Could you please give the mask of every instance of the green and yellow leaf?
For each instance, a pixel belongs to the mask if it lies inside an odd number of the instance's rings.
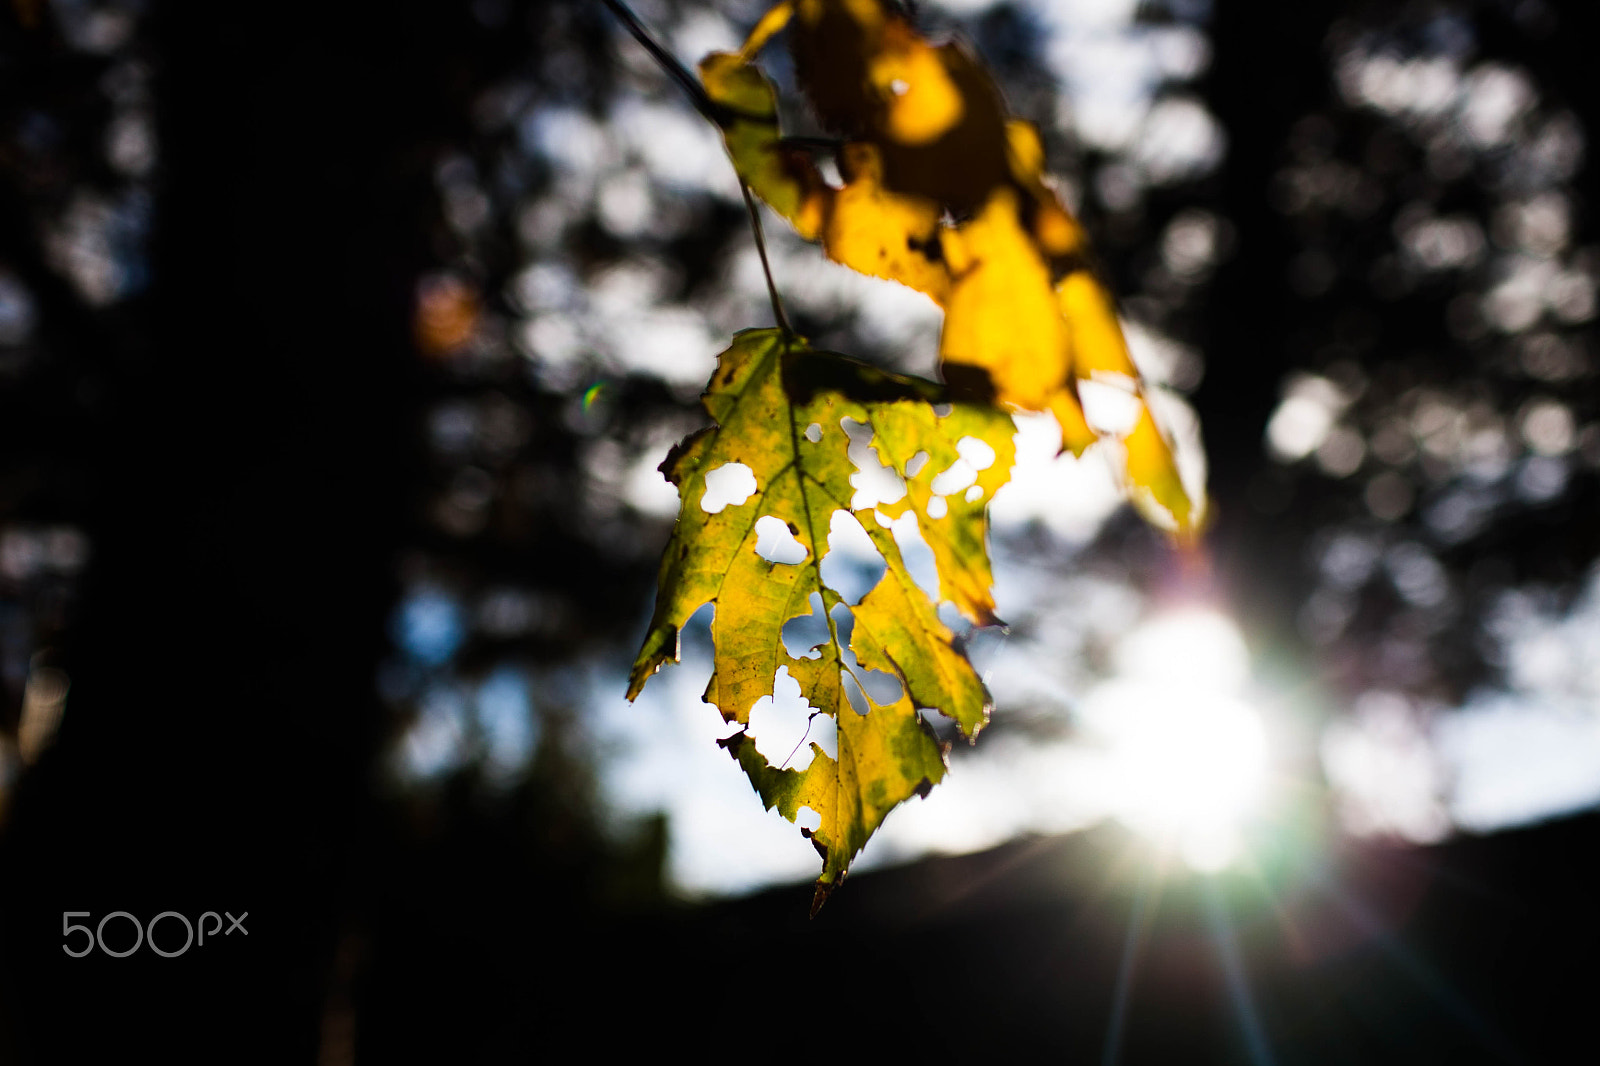
[[[867,505],[856,511],[846,419],[873,427],[875,452],[908,483],[905,499],[878,511],[913,514],[937,561],[941,590],[974,620],[993,621],[983,509],[1010,472],[1013,424],[1003,412],[951,399],[932,383],[887,373],[839,355],[815,351],[779,329],[741,332],[721,358],[702,402],[715,423],[675,448],[662,467],[681,492],[681,513],[663,558],[655,614],[630,677],[630,700],[662,664],[677,660],[680,630],[702,605],[713,603],[713,675],[705,697],[742,731],[725,742],[766,802],[792,820],[805,806],[822,820],[810,836],[824,856],[819,901],[843,877],[853,857],[894,806],[935,783],[944,775],[943,749],[918,712],[936,708],[972,738],[987,719],[990,698],[927,594],[913,579],[892,533]],[[778,669],[786,669],[811,707],[836,719],[838,757],[816,747],[806,770],[770,766],[747,734],[754,703],[772,694]],[[821,576],[833,516],[840,510],[857,515],[886,565],[880,582],[852,608]],[[735,462],[752,472],[757,488],[746,500],[711,513],[703,507],[709,474]],[[826,615],[829,637],[808,656],[790,656],[781,633],[789,620],[811,614],[814,596]],[[757,523],[766,515],[780,520],[807,554],[797,563],[771,562],[757,552]],[[963,449],[986,460],[969,483],[945,495],[935,491],[935,480],[955,468]],[[857,669],[889,673],[902,686],[899,698],[880,704],[860,684]],[[848,649],[841,640],[839,614],[854,616]],[[866,713],[858,713],[846,693],[855,686]]]

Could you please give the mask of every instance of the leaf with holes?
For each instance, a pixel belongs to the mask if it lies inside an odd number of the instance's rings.
[[[825,860],[815,905],[819,906],[890,809],[943,778],[945,753],[919,712],[936,708],[973,738],[987,719],[989,697],[927,593],[915,582],[892,528],[894,517],[910,513],[933,553],[943,594],[977,622],[993,622],[984,510],[988,499],[1009,474],[1014,426],[1002,411],[955,401],[933,383],[887,373],[839,355],[816,351],[778,329],[741,332],[722,357],[702,402],[715,423],[675,447],[661,468],[679,488],[682,509],[662,562],[655,613],[630,678],[630,700],[663,663],[677,660],[680,629],[701,606],[713,603],[713,674],[705,696],[728,721],[747,728],[724,742],[767,803],[793,821],[804,806],[821,818],[810,836]],[[837,758],[813,743],[811,764],[803,771],[769,764],[748,732],[751,708],[773,691],[778,670],[785,667],[811,708],[836,720]],[[853,606],[822,575],[835,515],[839,510],[854,515],[884,563],[883,577]],[[858,474],[846,423],[872,427],[872,451],[907,487],[896,503],[856,502]],[[821,604],[828,635],[806,655],[790,656],[782,639],[786,622],[813,614],[813,597]],[[880,702],[861,682],[873,670],[898,681],[899,696]],[[792,538],[792,556],[759,550],[774,528]],[[741,502],[728,500],[725,482],[742,479],[749,493]]]

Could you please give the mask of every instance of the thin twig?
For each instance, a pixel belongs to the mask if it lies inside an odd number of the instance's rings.
[[[730,116],[728,109],[712,100],[698,79],[675,57],[659,44],[622,0],[602,0],[636,40],[689,97],[696,109],[709,120],[720,126],[726,125]]]
[[[764,273],[777,325],[786,336],[792,335],[792,331],[783,309],[770,266],[758,208],[747,184],[741,180],[741,189],[747,206],[756,245]]]
[[[698,78],[654,38],[622,0],[603,0],[634,38],[684,91],[697,111],[720,128],[726,128],[737,120],[776,124],[776,116],[747,112],[718,102],[711,98]]]
[[[700,113],[719,127],[725,127],[739,119],[776,124],[775,116],[747,114],[719,103],[711,98],[699,80],[680,62],[660,45],[622,0],[602,0],[636,40],[683,90]],[[792,333],[773,279],[758,210],[748,186],[741,179],[741,189],[747,206],[777,325],[787,337]]]
[[[736,121],[747,121],[773,125],[777,123],[776,115],[750,112],[718,102],[709,95],[698,78],[675,57],[659,44],[622,0],[603,0],[630,33],[662,68],[683,90],[697,111],[720,128],[726,128]]]

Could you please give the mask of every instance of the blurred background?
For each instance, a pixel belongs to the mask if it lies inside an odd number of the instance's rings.
[[[1015,113],[1039,125],[1060,190],[1093,235],[1154,402],[1212,507],[1204,554],[1186,561],[1121,502],[1105,456],[1059,457],[1049,423],[1019,417],[1019,467],[991,508],[1000,629],[965,634],[998,707],[978,745],[955,747],[945,783],[892,815],[818,919],[805,921],[816,852],[758,799],[716,740],[729,730],[708,704],[709,612],[635,705],[622,698],[678,499],[655,467],[704,418],[695,398],[733,330],[770,324],[771,309],[737,185],[715,133],[599,1],[421,0],[308,7],[125,0],[7,0],[0,26],[0,1062],[77,1062],[101,1047],[161,1046],[271,1062],[527,1061],[557,1037],[627,1054],[677,1044],[714,1058],[755,1053],[1061,1054],[1105,1062],[1560,1061],[1598,987],[1561,969],[1600,945],[1582,865],[1600,837],[1600,449],[1590,57],[1598,9],[1580,0],[1246,3],[1218,0],[927,0],[916,11],[931,35],[960,37],[989,64]],[[773,270],[795,328],[818,345],[932,376],[940,315],[920,294],[830,264],[768,215]],[[175,957],[62,953],[61,912],[249,911],[248,930]],[[738,45],[761,0],[638,0],[633,10],[683,62]],[[788,752],[806,731],[805,712],[779,698],[752,723],[763,751]],[[781,42],[763,57],[793,108],[787,128],[810,133]]]

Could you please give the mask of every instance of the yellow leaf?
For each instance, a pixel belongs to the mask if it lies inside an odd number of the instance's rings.
[[[1045,163],[1043,146],[1036,129],[1029,123],[1013,119],[1006,123],[1007,161],[1012,177],[1031,200],[1031,231],[1043,256],[1052,263],[1052,273],[1057,276],[1068,266],[1087,254],[1088,246],[1086,234],[1045,180]]]
[[[840,169],[848,183],[834,195],[823,231],[823,247],[830,258],[862,273],[900,282],[941,302],[947,297],[951,281],[940,244],[941,205],[924,197],[896,193],[884,188],[881,155],[876,147],[863,141],[846,144],[840,153]]]
[[[886,464],[905,475],[920,452],[927,457],[912,475],[905,476],[907,495],[899,504],[881,505],[877,509],[891,519],[911,510],[933,555],[940,580],[941,596],[954,604],[970,620],[979,625],[999,624],[991,591],[992,581],[984,539],[987,530],[983,515],[995,492],[1007,482],[1014,459],[1013,425],[1008,415],[988,405],[960,404],[942,419],[928,406],[906,403],[880,406],[874,413],[874,447]],[[937,482],[958,464],[961,441],[971,438],[992,451],[993,457],[980,469],[975,469],[972,484],[940,494],[935,491]]]
[[[893,16],[876,0],[794,0],[795,14],[788,27],[790,49],[794,57],[797,76],[819,120],[825,128],[851,136],[864,132],[879,108],[868,78],[868,58],[879,51],[883,28]]]
[[[771,38],[786,27],[793,15],[793,3],[788,0],[783,0],[764,14],[751,31],[742,45],[738,54],[742,62],[749,63]]]
[[[1079,269],[1062,278],[1056,288],[1061,314],[1070,331],[1073,371],[1079,379],[1090,379],[1099,374],[1116,375],[1131,384],[1139,380],[1139,374],[1131,358],[1109,293],[1101,282],[1088,269]]]
[[[850,646],[864,668],[904,676],[907,695],[916,708],[931,708],[957,715],[965,733],[974,736],[987,719],[990,700],[967,660],[954,647],[951,633],[938,618],[932,605],[905,572],[888,573],[854,609],[855,627]]]
[[[926,593],[914,583],[893,536],[864,505],[862,524],[886,564],[883,578],[853,609],[821,576],[834,513],[851,510],[855,491],[845,419],[874,427],[874,448],[911,487],[896,513],[912,510],[938,561],[941,583],[968,613],[992,619],[984,520],[986,500],[1010,472],[1013,426],[1004,413],[956,401],[942,417],[935,408],[950,398],[932,383],[887,373],[835,354],[818,352],[779,330],[743,331],[723,355],[702,401],[715,423],[675,448],[662,467],[681,492],[681,512],[662,561],[655,614],[630,677],[630,700],[662,664],[677,659],[679,630],[702,605],[713,602],[713,677],[706,696],[729,721],[748,727],[752,705],[773,693],[776,671],[785,667],[811,707],[836,719],[838,759],[817,749],[805,771],[771,767],[744,732],[725,742],[766,801],[793,820],[804,805],[822,819],[812,838],[824,853],[823,890],[841,879],[852,858],[892,807],[941,779],[944,753],[918,713],[931,707],[956,720],[970,738],[988,718],[989,697]],[[867,695],[865,716],[846,697],[854,672],[839,634],[840,614],[854,616],[849,649],[863,670],[883,670],[902,685],[900,698],[880,705]],[[756,489],[744,502],[707,511],[708,475],[735,462],[753,474]],[[814,600],[822,605],[829,637],[809,655],[790,656],[781,638],[785,622],[811,614]],[[805,554],[799,562],[770,561],[757,552],[758,526],[768,516],[783,524]],[[968,479],[955,466],[965,452],[984,468]],[[941,473],[960,486],[960,495],[932,491]]]
[[[831,758],[819,745],[812,744],[812,762],[803,770],[773,768],[746,732],[720,741],[740,763],[768,809],[775,808],[792,823],[806,807],[820,818],[816,830],[803,830],[823,856],[823,871],[816,884],[811,912],[813,917],[848,872],[849,864],[893,808],[913,795],[924,795],[945,776],[944,754],[911,704],[904,697],[888,707],[869,701],[869,713],[861,716],[844,700],[827,710],[837,719],[838,759]]]
[[[745,180],[807,239],[820,239],[829,258],[869,275],[898,281],[931,296],[947,313],[939,354],[946,379],[963,395],[1007,407],[1052,412],[1060,426],[1064,448],[1079,456],[1101,436],[1084,418],[1077,381],[1110,377],[1142,397],[1142,385],[1125,343],[1111,295],[1093,271],[1086,235],[1045,178],[1043,145],[1031,124],[1008,118],[988,72],[958,44],[928,44],[901,13],[878,0],[797,0],[769,11],[738,57],[712,56],[702,66],[712,98],[772,119],[757,134],[742,120],[725,129],[730,153]],[[838,153],[844,187],[828,188],[811,162],[781,144],[772,87],[748,63],[763,44],[787,24],[800,81],[823,123],[852,137]],[[1157,457],[1171,454],[1152,422],[1150,436],[1124,442],[1130,465],[1123,472],[1140,508],[1160,524],[1186,531],[1197,509]],[[976,588],[952,593],[969,617],[988,618]]]
[[[867,76],[873,92],[883,108],[882,132],[888,140],[905,145],[927,145],[946,135],[962,121],[966,110],[963,97],[946,65],[946,56],[918,36],[903,21],[895,20],[886,25],[878,50],[867,59]]]
[[[1062,387],[1070,367],[1067,328],[1051,287],[1048,266],[1020,222],[1016,191],[1007,188],[998,190],[977,216],[945,237],[944,245],[954,280],[948,302],[940,352],[947,376],[972,378],[970,369],[980,370],[987,379],[995,400],[1030,410],[1049,410],[1052,395]]]
[[[788,32],[798,78],[821,124],[849,138],[872,142],[882,152],[885,186],[897,193],[928,198],[962,216],[979,207],[996,187],[1008,180],[1004,105],[985,67],[955,42],[934,46],[921,37],[904,15],[877,0],[798,0]]]
[[[1156,424],[1147,403],[1141,401],[1137,422],[1123,442],[1127,455],[1126,472],[1134,503],[1151,523],[1180,534],[1192,534],[1195,509],[1181,481],[1171,449]]]

